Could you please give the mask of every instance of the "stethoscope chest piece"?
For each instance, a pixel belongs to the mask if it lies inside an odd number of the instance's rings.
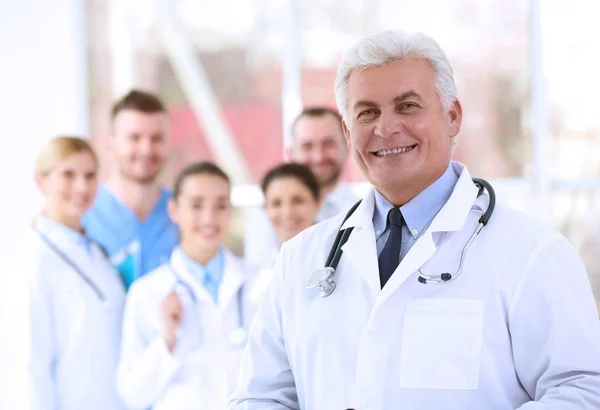
[[[328,266],[326,267],[320,268],[311,274],[307,282],[306,286],[308,289],[319,288],[321,291],[319,296],[325,297],[329,296],[336,288],[336,283],[332,278],[336,270],[332,267]]]

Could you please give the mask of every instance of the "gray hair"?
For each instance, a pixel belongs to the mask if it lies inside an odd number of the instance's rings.
[[[420,33],[411,34],[398,30],[388,30],[365,37],[344,53],[338,68],[335,83],[335,96],[337,105],[344,121],[348,124],[348,81],[353,70],[384,65],[391,62],[413,58],[423,60],[429,63],[436,74],[435,87],[441,101],[442,107],[446,113],[457,99],[457,91],[453,76],[453,70],[444,52],[436,41],[424,34]]]

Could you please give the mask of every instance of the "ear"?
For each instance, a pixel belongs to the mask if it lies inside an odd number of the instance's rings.
[[[176,200],[174,197],[171,197],[168,202],[167,211],[170,218],[177,226],[178,224],[178,212]]]
[[[38,188],[41,192],[45,194],[46,187],[45,186],[46,178],[38,173],[35,173],[34,178],[36,184]]]
[[[453,102],[451,107],[448,113],[448,117],[450,120],[450,137],[455,137],[459,132],[461,127],[462,121],[462,105],[458,99]]]
[[[342,127],[344,135],[348,149],[350,149],[351,143],[350,136],[350,132],[345,120],[342,120]]]

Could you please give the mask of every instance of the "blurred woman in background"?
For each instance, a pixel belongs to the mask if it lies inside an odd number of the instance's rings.
[[[97,157],[90,145],[83,139],[71,137],[59,137],[52,140],[43,148],[36,161],[35,180],[46,200],[43,211],[36,218],[8,273],[10,286],[3,290],[3,297],[11,298],[10,326],[2,333],[13,339],[15,348],[15,370],[14,379],[20,402],[18,409],[89,410],[123,409],[114,384],[118,358],[122,312],[125,295],[124,286],[99,246],[88,240],[82,228],[81,217],[93,203],[97,188]]]
[[[290,239],[303,230],[314,224],[319,210],[320,200],[320,189],[317,179],[308,167],[297,163],[285,163],[272,168],[263,178],[262,187],[265,199],[264,206],[271,224],[276,234],[279,248],[286,241]]]
[[[315,224],[320,207],[320,184],[308,166],[297,163],[285,163],[270,169],[264,177],[261,185],[265,200],[264,207],[277,239],[278,246],[276,251],[270,258],[260,265],[259,275],[255,282],[253,298],[260,299],[267,286],[271,276],[271,271],[276,259],[278,250],[284,242],[290,239],[305,229]]]
[[[250,299],[251,273],[238,258],[225,249],[223,241],[228,229],[231,213],[229,177],[212,163],[202,162],[187,166],[177,177],[169,207],[169,215],[179,228],[180,240],[169,261],[132,284],[127,299],[124,320],[122,349],[117,378],[119,391],[124,401],[131,409],[176,410],[221,410],[227,408],[227,398],[235,385],[250,320],[255,306]]]

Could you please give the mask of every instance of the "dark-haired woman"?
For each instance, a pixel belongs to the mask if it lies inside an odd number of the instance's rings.
[[[318,181],[308,166],[297,163],[284,163],[269,170],[262,180],[262,188],[265,200],[264,205],[265,210],[276,237],[278,250],[284,242],[290,239],[305,229],[315,224],[320,205],[320,189]],[[268,286],[271,275],[271,271],[276,259],[277,253],[274,253],[271,258],[261,263],[260,272],[254,286],[255,295],[258,299]]]
[[[320,190],[318,181],[309,168],[301,164],[295,163],[286,163],[273,168],[263,177],[262,188],[265,199],[264,206],[270,222],[275,232],[279,247],[298,233],[314,224],[319,210],[320,200]]]
[[[213,164],[203,162],[190,165],[181,172],[176,180],[168,214],[179,228],[180,240],[169,261],[133,284],[128,295],[125,309],[122,348],[117,377],[118,390],[124,402],[132,409],[174,410],[193,409],[223,409],[227,407],[227,398],[234,386],[254,304],[251,300],[249,287],[252,275],[242,262],[223,247],[223,239],[227,231],[231,214],[230,193],[230,180],[222,170]]]

